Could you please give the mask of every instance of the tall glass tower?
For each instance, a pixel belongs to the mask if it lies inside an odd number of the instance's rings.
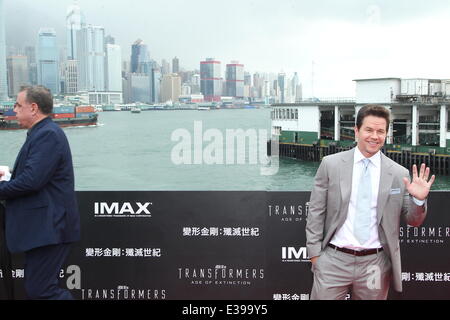
[[[205,101],[213,102],[217,102],[221,100],[222,84],[223,80],[221,76],[221,62],[217,61],[213,58],[206,58],[206,60],[200,62],[201,92],[204,96]]]
[[[68,60],[77,60],[77,50],[79,38],[79,34],[82,28],[85,24],[85,19],[83,14],[76,0],[74,4],[69,6],[67,10],[66,20],[67,38],[67,56]]]
[[[131,73],[139,73],[150,74],[152,65],[151,64],[149,51],[147,46],[141,39],[137,39],[132,46],[131,65]]]
[[[238,61],[232,61],[231,63],[226,65],[226,95],[230,97],[243,98],[244,96],[244,65],[239,63]]]
[[[59,93],[59,84],[58,53],[58,49],[56,41],[56,31],[52,28],[40,28],[38,36],[38,59],[37,63],[38,73],[38,84],[42,85],[46,87],[51,90],[54,95]]]
[[[77,54],[79,78],[78,79],[78,87],[79,91],[105,91],[105,60],[106,56],[105,49],[105,31],[102,26],[84,25],[81,29],[77,43]]]
[[[6,55],[5,32],[5,16],[4,11],[3,0],[0,0],[0,102],[7,99],[8,95],[7,93],[8,89],[7,82],[7,78]]]

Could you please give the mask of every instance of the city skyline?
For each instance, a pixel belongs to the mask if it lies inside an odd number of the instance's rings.
[[[450,63],[445,59],[446,45],[440,42],[450,24],[447,19],[450,9],[448,1],[435,0],[424,3],[420,1],[373,1],[359,0],[310,2],[302,1],[280,1],[274,6],[269,1],[258,2],[246,1],[236,6],[237,1],[207,3],[201,0],[188,4],[178,0],[167,3],[153,1],[149,4],[140,0],[135,0],[127,7],[121,2],[112,0],[91,2],[78,0],[88,24],[99,25],[105,28],[105,33],[113,36],[121,47],[124,60],[130,60],[132,43],[140,38],[149,46],[151,58],[159,62],[163,59],[170,61],[175,56],[179,58],[181,68],[188,70],[198,70],[200,61],[212,56],[224,65],[236,59],[244,64],[247,72],[298,74],[306,96],[344,96],[354,96],[354,79],[378,77],[409,77],[448,78]],[[66,47],[66,11],[72,0],[57,1],[43,0],[38,4],[29,0],[4,0],[6,21],[6,46],[21,46],[34,45],[38,27],[52,27],[56,29],[59,47]],[[422,41],[440,43],[441,49],[433,51],[429,46],[419,45]],[[16,18],[35,12],[42,18],[34,20]]]

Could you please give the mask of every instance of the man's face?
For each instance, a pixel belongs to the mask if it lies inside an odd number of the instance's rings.
[[[370,115],[364,118],[362,126],[359,130],[355,126],[355,133],[358,143],[358,147],[362,154],[366,157],[371,157],[377,153],[384,145],[387,134],[387,121],[383,118]]]
[[[14,107],[14,113],[15,111],[19,123],[21,127],[26,129],[31,128],[34,122],[38,106],[34,103],[28,103],[26,99],[26,93],[27,92],[23,91],[18,94],[15,106]]]

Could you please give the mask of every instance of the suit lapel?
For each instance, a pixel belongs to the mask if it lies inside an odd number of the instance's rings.
[[[341,159],[342,161],[341,166],[339,171],[340,175],[340,185],[342,205],[339,213],[343,213],[341,217],[345,220],[350,200],[352,185],[353,168],[354,160],[354,148],[352,151],[344,154]]]
[[[393,179],[392,164],[387,161],[387,157],[381,152],[381,173],[379,186],[379,190],[377,202],[377,221],[379,225],[382,217],[383,211],[389,197],[390,191],[392,184]]]

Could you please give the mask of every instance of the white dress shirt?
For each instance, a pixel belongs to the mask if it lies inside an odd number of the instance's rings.
[[[363,159],[366,159],[360,151],[358,147],[355,147],[351,193],[347,217],[344,224],[336,233],[330,242],[332,244],[338,247],[343,247],[355,250],[359,250],[376,248],[380,248],[381,246],[378,235],[377,216],[377,204],[380,178],[381,174],[381,156],[380,151],[373,155],[369,160],[368,170],[370,170],[372,194],[370,214],[370,235],[368,240],[364,243],[360,244],[354,235],[354,223],[356,212],[356,205],[359,182],[364,168]]]
[[[372,194],[370,217],[370,234],[369,238],[366,242],[361,244],[354,235],[354,223],[356,212],[356,203],[360,178],[364,168],[363,160],[366,158],[364,156],[360,151],[358,147],[355,148],[353,169],[352,186],[348,212],[347,217],[343,225],[336,233],[333,237],[330,243],[338,247],[356,250],[360,250],[377,248],[381,248],[381,244],[378,236],[377,213],[377,204],[379,189],[379,185],[381,173],[381,151],[378,152],[369,159],[368,171],[370,170]],[[419,200],[413,197],[413,201],[419,206],[423,205],[425,201],[423,200]]]

